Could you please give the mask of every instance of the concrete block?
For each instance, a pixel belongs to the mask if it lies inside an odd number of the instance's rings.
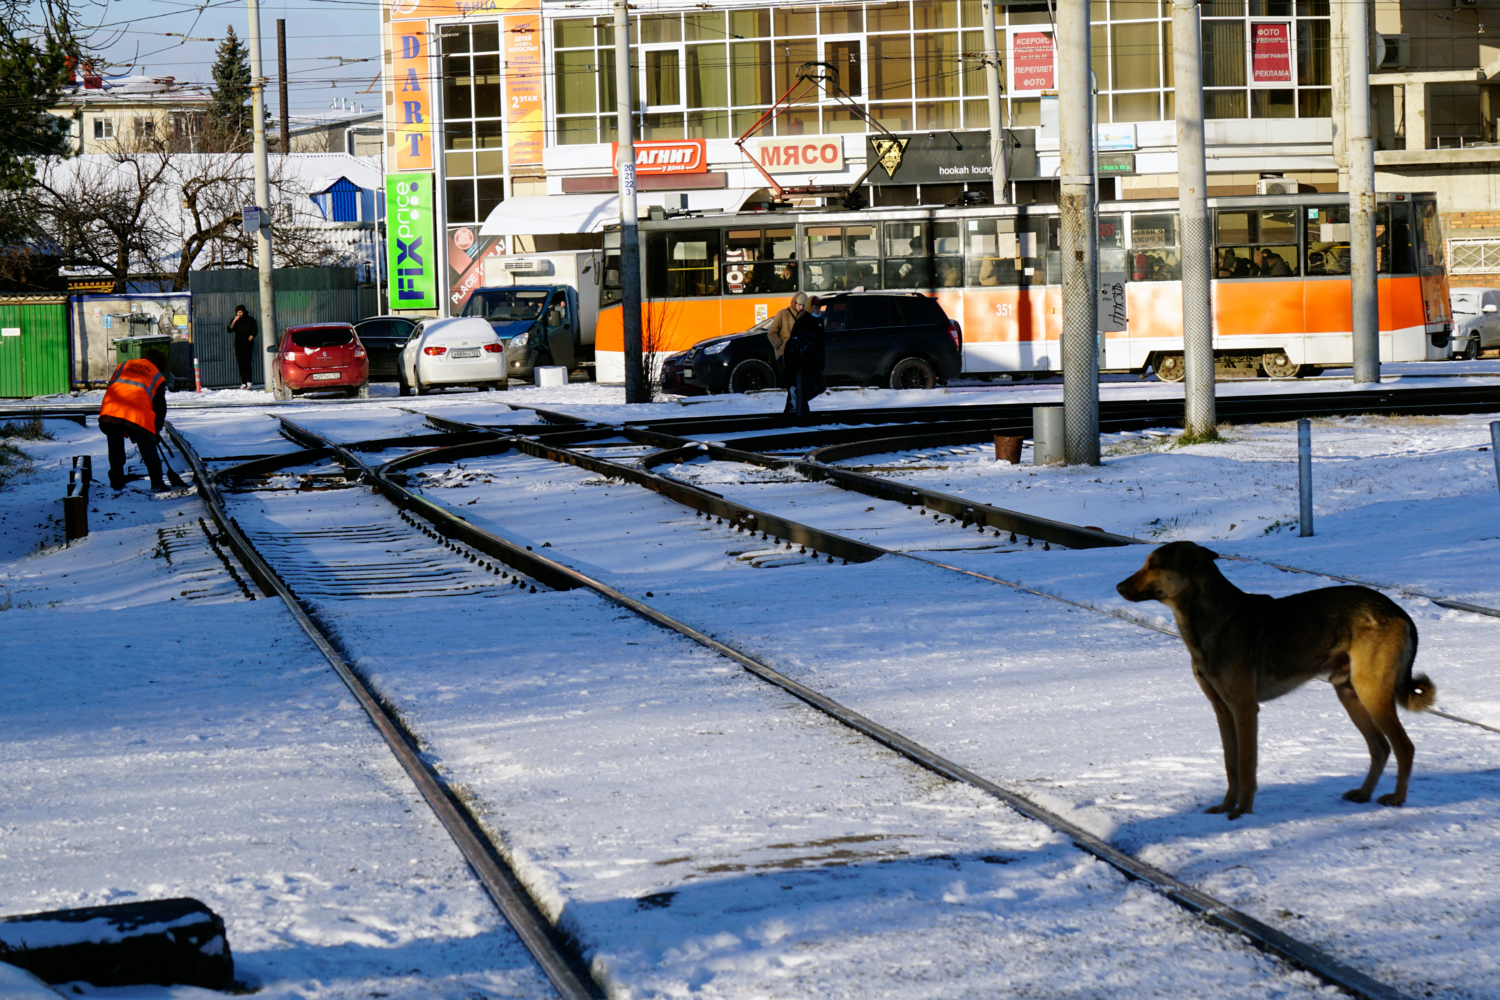
[[[562,366],[540,366],[535,369],[535,384],[539,387],[562,387],[568,383],[568,369]]]
[[[97,986],[157,985],[189,985],[222,990],[233,982],[233,963],[223,920],[201,902],[189,897],[0,917],[0,961],[25,970],[48,984],[82,980]]]

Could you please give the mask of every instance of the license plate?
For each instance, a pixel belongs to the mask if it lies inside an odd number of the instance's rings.
[[[480,355],[480,350],[476,348],[468,349],[455,349],[450,352],[450,358],[457,359],[476,358]]]
[[[341,377],[340,373],[332,372],[326,372],[322,373],[314,373],[311,377],[312,380],[335,380]]]
[[[693,368],[684,368],[682,373],[684,378],[689,378],[693,377]]]

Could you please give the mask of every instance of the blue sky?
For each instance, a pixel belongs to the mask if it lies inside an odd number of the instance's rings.
[[[269,78],[276,75],[276,19],[287,20],[289,103],[293,114],[327,109],[338,97],[370,109],[380,106],[379,86],[374,82],[379,70],[379,6],[377,0],[262,0],[260,7],[264,71]],[[248,36],[248,8],[246,0],[109,0],[83,6],[84,27],[95,27],[91,41],[113,65],[106,72],[171,76],[184,83],[210,83],[217,42],[183,39],[222,39],[229,24],[242,39]],[[274,88],[267,101],[272,115],[278,111]],[[343,65],[334,56],[371,61]]]

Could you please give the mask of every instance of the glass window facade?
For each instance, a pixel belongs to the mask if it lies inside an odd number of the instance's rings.
[[[446,221],[452,225],[481,223],[505,197],[503,130],[503,85],[498,24],[477,24],[471,25],[444,25],[438,30],[443,72],[443,145],[446,174]]]
[[[640,133],[647,138],[732,138],[744,132],[776,98],[797,84],[797,69],[809,61],[830,63],[839,89],[858,108],[892,131],[986,128],[987,124],[980,0],[895,0],[837,7],[763,8],[647,14],[637,18],[638,84],[645,104]],[[1330,105],[1328,6],[1326,0],[1207,0],[1204,7],[1204,56],[1208,117],[1327,117]],[[1092,38],[1094,70],[1100,85],[1099,122],[1169,121],[1173,113],[1169,0],[1095,0]],[[608,18],[566,18],[550,21],[556,117],[553,141],[564,144],[610,141],[613,133],[613,31]],[[778,135],[864,133],[868,128],[847,106],[809,88],[772,127]],[[1052,29],[1046,3],[1014,3],[996,8],[1004,60],[1009,60],[1009,36]],[[1277,58],[1290,79],[1272,88],[1253,75],[1255,27],[1267,23],[1280,25],[1281,54],[1260,52],[1262,69]],[[1037,124],[1037,97],[1005,95],[1001,115],[1010,126]]]

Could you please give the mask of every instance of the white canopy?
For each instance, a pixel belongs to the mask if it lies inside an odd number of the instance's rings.
[[[618,195],[601,193],[545,196],[521,196],[508,199],[493,209],[478,231],[481,236],[549,235],[594,232],[618,220]],[[736,211],[760,189],[718,189],[686,191],[689,210],[709,212]],[[638,209],[642,210],[651,205],[679,207],[683,191],[642,191],[637,194]]]

